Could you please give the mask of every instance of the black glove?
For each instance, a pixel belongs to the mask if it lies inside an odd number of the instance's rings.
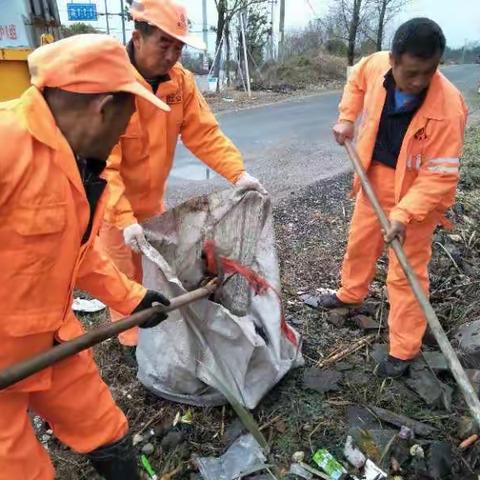
[[[147,290],[145,296],[138,306],[135,309],[132,314],[138,313],[144,310],[152,307],[154,303],[158,303],[166,306],[170,306],[170,301],[164,296],[160,293],[153,290]],[[139,326],[140,328],[147,329],[155,327],[167,318],[169,316],[165,313],[158,313],[149,319]]]

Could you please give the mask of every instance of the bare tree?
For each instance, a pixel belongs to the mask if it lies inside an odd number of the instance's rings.
[[[365,30],[365,26],[369,16],[370,5],[373,0],[338,0],[331,9],[327,24],[332,25],[336,25],[335,30],[339,31],[337,36],[347,42],[347,51],[348,65],[354,65],[356,48],[361,36]]]
[[[399,14],[402,9],[411,0],[372,0],[372,11],[376,13],[376,15],[373,20],[374,24],[374,32],[373,30],[377,51],[381,51],[383,47],[386,26],[392,21],[395,16]]]
[[[264,4],[269,0],[215,0],[217,12],[216,41],[216,52],[220,48],[223,36],[230,33],[230,24],[235,15],[242,10],[255,5]],[[215,65],[215,75],[218,77],[220,69],[220,61],[218,56]]]

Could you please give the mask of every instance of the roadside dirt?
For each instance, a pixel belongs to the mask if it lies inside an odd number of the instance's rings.
[[[329,322],[330,314],[312,309],[304,304],[301,295],[314,292],[321,287],[336,288],[338,280],[338,273],[346,242],[353,202],[348,197],[351,181],[350,174],[345,174],[298,191],[280,201],[275,207],[277,244],[281,265],[284,303],[288,321],[303,334],[306,366],[290,373],[264,400],[254,414],[272,448],[272,460],[285,474],[293,452],[304,451],[308,458],[317,448],[328,448],[339,460],[349,427],[349,409],[353,406],[373,405],[406,415],[438,428],[435,440],[443,439],[453,446],[454,459],[452,479],[476,479],[480,471],[480,448],[479,444],[462,453],[456,448],[464,438],[458,436],[458,419],[468,412],[457,390],[453,396],[453,411],[429,407],[402,381],[379,381],[372,374],[372,348],[367,346],[342,360],[341,365],[333,365],[341,370],[344,377],[338,392],[320,393],[305,387],[303,379],[306,370],[340,348],[353,346],[365,334],[347,317],[343,326],[336,326]],[[189,459],[193,453],[204,455],[220,455],[234,435],[236,420],[231,408],[197,409],[171,403],[150,395],[135,379],[135,370],[127,364],[118,343],[112,339],[94,350],[103,377],[110,387],[114,397],[129,419],[132,435],[141,432],[144,438],[138,446],[139,450],[149,442],[155,450],[149,457],[160,479],[196,479]],[[478,281],[480,277],[480,243],[476,240],[479,234],[480,214],[478,209],[480,172],[477,161],[480,144],[480,128],[469,131],[459,202],[452,216],[456,223],[454,232],[439,231],[435,237],[432,265],[432,302],[447,332],[451,334],[455,327],[480,316]],[[55,462],[59,480],[76,480],[96,478],[85,460],[62,447],[52,436],[46,438],[43,426],[39,431]],[[385,325],[388,309],[384,288],[386,264],[381,258],[364,314]],[[177,414],[185,415],[190,410],[193,423],[172,427]],[[86,326],[90,327],[106,321],[106,316],[83,316]],[[439,374],[443,382],[454,387],[452,377],[446,372]],[[386,343],[382,333],[373,343]],[[397,432],[399,428],[384,426],[385,430]],[[404,475],[404,479],[425,477]]]
[[[226,89],[219,93],[205,93],[204,95],[206,100],[213,112],[217,113],[219,112],[234,111],[297,99],[314,95],[331,90],[338,90],[343,88],[344,80],[329,80],[318,84],[304,87],[297,87],[286,85],[278,87],[273,90],[265,89],[253,90],[250,98],[245,91],[231,88]]]

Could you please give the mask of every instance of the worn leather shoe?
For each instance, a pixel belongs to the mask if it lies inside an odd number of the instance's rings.
[[[350,308],[358,308],[361,304],[346,303],[340,300],[335,293],[329,293],[327,294],[322,294],[317,297],[317,308],[331,309]]]
[[[407,373],[409,367],[412,361],[410,360],[401,360],[389,355],[377,365],[374,370],[375,375],[380,378],[398,378],[402,376]]]

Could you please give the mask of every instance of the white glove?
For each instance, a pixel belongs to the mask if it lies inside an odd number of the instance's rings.
[[[264,195],[268,195],[267,191],[260,182],[260,181],[245,171],[240,177],[235,184],[236,187],[247,190],[254,190]]]
[[[123,230],[123,235],[125,244],[131,248],[134,252],[139,253],[140,249],[140,244],[147,241],[146,240],[143,229],[138,223],[135,223],[130,225]]]

